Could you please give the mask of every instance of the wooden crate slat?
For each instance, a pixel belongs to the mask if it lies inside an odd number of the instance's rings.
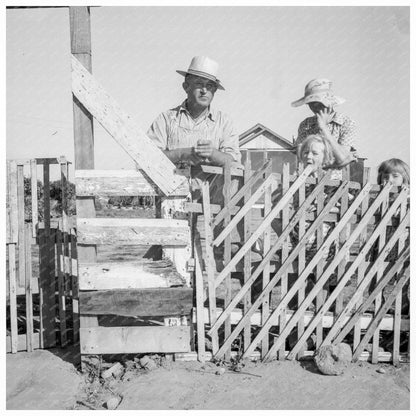
[[[161,196],[164,194],[139,171],[133,170],[76,170],[75,173],[76,196]],[[183,196],[189,193],[189,185],[185,180],[171,195]]]
[[[186,352],[190,352],[190,331],[188,326],[150,326],[146,327],[106,327],[80,328],[80,344],[81,354],[106,354],[129,353],[163,353]]]
[[[84,315],[105,315],[109,314],[127,316],[163,316],[186,315],[190,314],[193,304],[193,290],[189,288],[160,288],[156,289],[144,289],[114,290],[79,292],[79,301],[80,313]]]
[[[18,349],[18,340],[17,309],[16,286],[17,288],[16,271],[16,244],[7,244],[8,251],[9,269],[9,288],[10,310],[11,337],[11,352],[16,353]]]
[[[181,175],[177,175],[175,166],[161,150],[157,148],[156,144],[147,136],[120,107],[116,101],[112,98],[96,80],[88,70],[80,63],[76,57],[71,55],[72,71],[72,91],[75,96],[83,105],[100,123],[112,137],[140,167],[159,188],[167,196],[173,193],[186,179]]]
[[[175,271],[171,263],[164,260],[156,261],[129,262],[91,263],[79,263],[79,290],[86,290],[125,289],[164,288],[176,285],[183,285],[184,282],[180,275]]]
[[[36,238],[36,231],[38,224],[38,208],[37,185],[37,166],[36,159],[32,159],[30,162],[31,180],[31,195],[32,217],[32,236]]]
[[[26,335],[27,351],[29,352],[33,351],[33,336],[32,338],[33,330],[33,300],[32,293],[33,295],[32,286],[32,257],[31,252],[32,230],[30,224],[25,224],[25,247],[26,251],[25,266],[25,286],[26,314]]]
[[[16,351],[12,351],[12,337],[10,336],[6,336],[6,353],[11,353],[16,352],[23,351],[27,351],[27,334],[19,334],[16,338],[16,344],[14,348],[16,348]],[[41,348],[40,335],[40,333],[33,333],[32,335],[32,339],[31,343],[32,347],[32,350]]]
[[[78,244],[107,244],[130,245],[154,245],[185,246],[188,244],[190,231],[187,221],[183,220],[163,219],[143,219],[121,218],[77,218],[77,238]]]

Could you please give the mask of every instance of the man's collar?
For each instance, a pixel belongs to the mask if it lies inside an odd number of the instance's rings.
[[[207,117],[208,117],[213,121],[215,121],[217,113],[211,106],[208,109]],[[186,106],[186,100],[182,102],[178,108],[178,114],[181,112],[185,112],[189,114],[190,116],[190,114]]]

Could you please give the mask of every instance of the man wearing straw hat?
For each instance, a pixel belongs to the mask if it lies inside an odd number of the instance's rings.
[[[313,79],[306,85],[304,96],[298,100],[292,102],[291,106],[296,107],[307,104],[315,116],[307,118],[300,123],[298,130],[298,136],[295,143],[298,149],[307,136],[317,134],[325,138],[333,145],[334,155],[336,159],[343,159],[345,165],[355,159],[356,123],[344,114],[335,111],[335,106],[344,103],[345,99],[335,95],[332,90],[332,82],[327,79]],[[342,154],[338,154],[340,148]],[[341,149],[337,144],[342,145]],[[344,157],[347,153],[347,158]]]
[[[233,123],[228,115],[211,107],[211,103],[217,90],[225,90],[217,76],[219,64],[206,56],[196,56],[192,59],[187,71],[176,71],[185,78],[182,85],[187,97],[180,105],[160,114],[154,121],[147,132],[148,136],[160,147],[172,162],[179,166],[187,165],[193,167],[193,176],[203,178],[197,167],[202,164],[224,166],[227,161],[238,165],[241,159],[239,148],[239,138],[233,127]],[[216,203],[223,201],[221,180],[217,178],[211,181],[211,202]]]

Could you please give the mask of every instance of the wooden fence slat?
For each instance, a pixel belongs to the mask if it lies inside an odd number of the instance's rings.
[[[210,209],[210,198],[209,183],[205,181],[201,185],[203,203],[204,213],[205,244],[206,253],[205,266],[208,282],[208,296],[210,316],[211,329],[216,319],[216,301],[215,278],[216,265],[213,250],[213,232],[211,226],[212,219]],[[218,332],[214,331],[211,335],[212,343],[212,351],[215,355],[219,347]]]
[[[248,250],[244,257],[244,284],[246,284],[250,277],[251,271],[251,250]],[[252,215],[250,209],[244,217],[244,243],[246,243],[250,237],[251,233],[251,223]],[[244,351],[247,349],[251,341],[251,327],[250,323],[246,323],[248,324],[244,327],[243,336]],[[251,161],[248,157],[245,164],[244,179],[245,184],[247,184],[252,176],[253,176],[253,172],[251,170]],[[247,293],[243,300],[243,310],[244,314],[250,309],[251,303],[251,286],[247,291]],[[244,204],[246,204],[251,197],[252,187],[248,186],[246,189],[244,196]]]
[[[182,175],[177,175],[175,166],[161,150],[157,148],[156,144],[146,135],[120,107],[116,101],[109,95],[84,66],[80,63],[76,57],[72,55],[71,59],[72,67],[72,92],[82,104],[108,132],[111,136],[141,168],[148,176],[161,190],[164,194],[168,196],[176,190],[186,180]]]
[[[75,181],[77,196],[161,196],[164,194],[139,171],[133,170],[92,170],[75,170]],[[183,196],[189,193],[189,184],[185,180],[171,195]]]
[[[193,290],[190,288],[158,288],[156,289],[132,289],[126,290],[120,289],[116,290],[94,291],[82,291],[79,293],[80,313],[87,315],[105,315],[110,314],[124,316],[162,316],[189,315],[192,309],[192,305]]]
[[[287,294],[280,302],[276,309],[272,312],[271,317],[280,313],[281,309],[287,304],[299,287],[302,284],[313,269],[326,250],[327,250],[338,235],[340,229],[342,229],[349,220],[351,215],[356,209],[364,197],[369,191],[369,186],[364,188],[352,203],[346,214],[342,217],[340,221],[327,237],[324,243],[317,252]],[[251,350],[252,351],[268,330],[270,326],[268,323],[259,332],[246,353]],[[310,230],[314,230],[314,223],[320,224],[320,217],[325,210],[331,204],[328,202],[324,209],[314,222],[308,229],[304,236],[304,241],[306,241],[310,234]],[[277,340],[265,358],[267,360],[275,353],[280,344],[279,340]],[[315,287],[304,301],[302,305],[307,303],[307,299],[311,297],[311,293],[319,286],[315,284]],[[288,258],[292,261],[293,253],[299,254],[296,248]],[[343,192],[345,188],[341,187],[337,190]],[[321,277],[320,284],[325,283]],[[327,273],[330,269],[330,265],[326,270]],[[298,309],[299,313],[302,313],[302,309]],[[301,240],[298,245],[303,244]],[[288,324],[285,329],[290,328]],[[294,321],[293,317],[290,324]],[[338,252],[338,258],[340,257]],[[330,201],[334,198],[333,196]]]
[[[58,229],[56,233],[56,259],[57,271],[58,293],[59,320],[60,334],[60,342],[62,347],[66,346],[67,340],[66,315],[66,308],[65,285],[63,267],[62,233],[62,229]]]
[[[81,328],[80,339],[81,354],[151,353],[163,353],[186,352],[190,352],[190,334],[188,326],[144,326],[140,327],[128,326],[126,327],[107,327]]]
[[[31,185],[31,196],[32,218],[32,235],[35,239],[37,230],[38,222],[38,208],[37,185],[37,164],[36,159],[30,159]]]
[[[325,260],[323,256],[319,261],[316,267],[315,279],[315,283],[319,280],[323,272]],[[318,228],[316,232],[316,247],[320,247],[324,240],[323,230],[324,222]],[[318,292],[315,301],[315,310],[318,311],[321,307],[324,301],[324,291],[323,289]],[[316,328],[316,348],[321,344],[323,335],[323,330],[322,323],[319,323]],[[323,210],[325,194],[322,194],[317,197],[316,204],[316,211],[317,215]],[[347,192],[347,190],[341,197],[341,201]],[[322,175],[322,172],[319,172],[319,175]],[[302,321],[302,319],[299,320]]]
[[[16,354],[17,350],[18,335],[17,314],[16,284],[16,244],[12,243],[7,245],[8,250],[9,270],[9,294],[10,310],[11,342],[11,352]]]
[[[317,192],[322,188],[328,175],[323,180],[308,197],[291,220],[289,224],[281,234],[268,253],[254,271],[237,294],[236,294],[231,302],[208,332],[209,333],[220,326],[226,315],[232,311],[251,286],[254,281],[260,274],[275,252],[287,238],[302,214],[309,206],[311,202],[316,196]],[[270,281],[268,285],[247,312],[247,316],[255,311],[260,304],[260,299],[263,296],[277,284],[280,279],[279,273],[277,272]],[[282,271],[292,263],[293,259],[298,255],[300,248],[300,244],[295,248],[294,248],[289,256],[281,266],[279,271]],[[335,203],[344,188],[342,186],[332,197],[320,215],[323,217]],[[303,238],[308,238],[313,233],[317,226],[318,222],[316,224],[312,224]],[[243,319],[245,320],[249,319],[245,315]],[[232,335],[238,330],[236,328]]]
[[[212,174],[222,175],[224,174],[223,167],[210,165],[201,165],[201,168],[202,172]],[[231,174],[232,176],[243,177],[244,173],[241,167],[233,166],[231,168]]]
[[[189,243],[190,233],[188,222],[184,220],[168,219],[116,218],[77,218],[77,238],[78,244],[108,244],[131,245],[152,245],[156,244],[174,246],[185,246]]]
[[[282,190],[284,195],[289,189],[290,187],[290,173],[289,169],[290,167],[288,163],[283,164],[282,179]],[[286,294],[288,290],[288,274],[286,269],[281,275],[281,294],[280,298],[283,298]],[[289,222],[289,215],[288,204],[282,209],[282,229],[286,228]],[[283,308],[280,315],[279,324],[279,334],[281,334],[286,324],[286,308]],[[284,263],[288,256],[289,252],[288,248],[288,244],[283,244],[281,250],[281,263]],[[285,347],[283,344],[278,353],[278,360],[285,360]],[[265,337],[267,341],[269,337]],[[274,338],[274,343],[276,340]],[[263,357],[267,355],[266,353]]]
[[[18,285],[21,287],[25,287],[25,244],[25,220],[24,187],[24,178],[23,165],[17,165],[17,205],[18,227]]]
[[[196,308],[197,330],[197,344],[198,360],[201,362],[205,362],[205,336],[204,313],[204,286],[203,282],[202,261],[202,250],[199,233],[196,230],[194,238],[195,244],[194,248],[195,262],[195,274]]]
[[[353,338],[353,351],[357,348],[361,338],[361,331],[360,320],[356,320],[358,321],[354,327]],[[366,267],[367,267],[366,262],[362,262],[359,266],[357,272],[357,288],[363,279],[364,279]],[[367,227],[364,227],[363,231],[359,238],[359,248],[363,247],[367,239]],[[361,213],[363,213],[368,209],[369,201],[368,197],[363,200],[361,207]],[[364,174],[363,183],[368,183],[370,173],[369,169],[365,169]],[[362,297],[358,302],[362,301]]]
[[[26,337],[27,351],[32,353],[33,349],[33,302],[32,293],[33,295],[32,286],[32,266],[31,243],[32,239],[31,228],[30,224],[25,224],[25,243],[26,247],[25,270],[25,286],[26,314]]]
[[[391,306],[395,299],[397,295],[403,288],[403,287],[409,279],[410,274],[404,274],[397,283],[393,290],[390,294],[385,302],[376,313],[372,322],[368,328],[356,350],[354,351],[352,360],[356,362],[364,347],[372,336],[374,336],[374,332],[378,330],[380,322]],[[378,362],[378,354],[376,359]],[[374,357],[371,358],[374,360]]]
[[[231,163],[226,163],[224,167],[224,207],[228,206],[231,199]],[[231,275],[232,274],[228,274],[225,279],[225,286],[224,305],[228,306],[232,298]],[[225,237],[224,242],[224,264],[228,264],[231,259],[231,233]],[[226,339],[231,333],[231,321],[229,317],[224,324],[224,335]],[[225,230],[231,222],[231,215],[229,211],[224,217],[223,225]],[[225,358],[228,362],[231,356],[230,353],[230,348],[225,354]]]
[[[403,265],[403,263],[409,255],[411,251],[407,250],[407,251],[403,253],[395,264],[388,272],[379,282],[376,287],[366,300],[359,306],[355,313],[351,316],[347,322],[342,322],[343,325],[341,330],[334,338],[333,335],[341,326],[341,321],[337,319],[334,324],[334,331],[330,332],[325,340],[325,344],[329,344],[333,337],[333,343],[337,344],[342,341],[351,329],[353,325],[357,322],[361,322],[360,318],[363,312],[365,312],[374,300],[376,296],[387,284],[397,272],[399,272]],[[395,322],[393,322],[393,331]],[[352,349],[355,350],[356,348]]]
[[[77,256],[77,250],[76,235],[74,229],[70,228],[69,233],[70,255],[70,277],[71,281],[72,303],[73,332],[73,342],[75,343],[79,341],[79,329],[80,325],[79,308],[79,299],[78,272],[77,263],[78,265]]]
[[[264,218],[268,215],[271,210],[272,206],[272,188],[274,188],[273,183],[267,187],[264,196]],[[271,244],[271,226],[268,226],[264,232],[263,239],[263,257],[270,250]],[[261,307],[262,313],[262,322],[266,321],[270,312],[270,295],[264,299]],[[265,266],[263,271],[262,282],[262,288],[264,289],[267,285],[270,280],[270,261]],[[263,357],[267,353],[269,346],[269,339],[263,340],[261,348]],[[269,176],[271,173],[271,162],[267,168],[266,172],[266,176]]]
[[[11,160],[7,162],[8,176],[8,211],[9,219],[7,222],[9,225],[9,233],[7,242],[12,243],[18,243],[18,213],[17,178],[17,166],[15,161]]]
[[[370,249],[372,245],[379,236],[382,229],[385,225],[382,221],[376,229],[375,229],[360,253],[344,275],[319,311],[317,312],[315,317],[310,324],[289,355],[291,360],[293,359],[301,343],[305,341],[312,331],[320,318],[326,311],[339,294],[358,266]],[[360,224],[354,231],[329,266],[328,266],[317,285],[312,290],[307,297],[304,302],[306,306],[302,305],[301,308],[306,307],[309,299],[316,295],[316,288],[322,286],[334,269],[348,249],[355,240],[362,229],[362,224]],[[372,270],[376,271],[380,263],[382,263],[386,254],[393,245],[399,234],[397,231],[392,239],[387,244],[384,248],[381,255],[373,265]],[[406,221],[405,220],[397,230],[403,230],[406,225]],[[394,214],[394,210],[392,209],[388,210],[389,215]],[[296,319],[296,313],[292,320],[292,321]],[[365,223],[365,219],[363,219],[363,223]],[[391,206],[394,207],[395,203]],[[344,313],[345,308],[342,313]]]
[[[245,182],[241,189],[239,189],[226,205],[225,203],[223,208],[214,219],[213,222],[214,226],[218,225],[229,213],[233,213],[232,210],[239,201],[246,195],[248,190],[259,180],[262,178],[265,172],[270,170],[271,160],[268,160],[265,164],[250,177]],[[243,203],[246,205],[249,199]]]
[[[304,246],[299,252],[298,261],[298,268],[297,273],[300,274],[300,271],[305,268],[306,255],[306,251]],[[302,216],[299,221],[299,226],[298,224],[299,232],[299,239],[302,240],[305,232],[306,225],[305,216]],[[298,293],[298,307],[301,305],[305,297],[306,283],[300,286]],[[298,323],[297,332],[297,337],[300,337],[304,331],[305,326],[304,319],[304,315],[302,315]],[[305,193],[306,191],[304,183],[299,189],[298,193],[299,203],[301,207],[305,200]],[[298,358],[304,357],[304,352],[303,345],[299,351]]]
[[[379,330],[375,329],[372,344],[372,363],[375,364],[378,362],[379,338],[380,335]],[[376,314],[378,310],[381,306],[382,299],[382,295],[380,292],[375,299],[374,308],[374,313]],[[377,272],[374,279],[376,283],[379,281],[384,271],[386,264],[381,263]],[[381,250],[385,243],[387,228],[386,226],[384,232],[385,233],[381,233],[378,243],[378,249]],[[388,208],[389,196],[387,196],[384,202],[381,206],[380,211],[381,216],[383,216]]]
[[[393,365],[397,365],[399,361],[400,349],[400,325],[401,321],[402,299],[402,291],[400,291],[397,296],[395,302],[394,319],[393,342]],[[398,251],[399,253],[403,250],[406,238],[406,233],[403,233],[398,242]],[[407,209],[407,200],[402,203],[400,210],[400,220],[403,220]],[[409,300],[409,308],[410,306],[410,298]]]
[[[224,278],[236,265],[243,257],[246,253],[259,238],[264,231],[270,224],[278,212],[289,202],[293,195],[312,171],[312,167],[308,166],[299,176],[293,184],[290,189],[279,201],[274,207],[262,223],[234,256],[228,265],[227,264],[217,277],[215,282],[216,288],[221,283]]]

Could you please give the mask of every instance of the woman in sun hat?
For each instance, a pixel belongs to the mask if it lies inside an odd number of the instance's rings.
[[[304,104],[308,105],[314,115],[303,120],[299,125],[297,138],[294,145],[299,149],[301,144],[309,135],[318,134],[334,144],[336,143],[344,147],[348,150],[349,158],[345,160],[345,165],[355,159],[356,124],[352,119],[342,113],[335,111],[335,106],[344,103],[345,99],[335,95],[332,90],[332,82],[327,79],[313,79],[306,85],[304,96],[296,101],[292,102],[292,107],[298,107]],[[335,151],[339,146],[333,145]]]

